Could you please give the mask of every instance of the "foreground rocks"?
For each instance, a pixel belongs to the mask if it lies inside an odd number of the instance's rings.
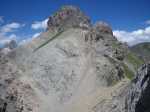
[[[131,86],[128,92],[128,95],[126,101],[127,108],[127,112],[150,112],[150,63],[144,65],[139,69],[136,77],[132,82]]]

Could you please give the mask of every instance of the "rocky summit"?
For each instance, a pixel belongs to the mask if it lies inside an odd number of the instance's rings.
[[[47,30],[38,37],[29,42],[17,47],[15,44],[7,45],[8,47],[0,50],[0,112],[148,112],[148,105],[150,101],[148,96],[149,92],[149,65],[144,65],[135,76],[138,67],[144,62],[130,51],[127,45],[120,43],[113,34],[112,29],[106,22],[97,22],[94,26],[90,21],[89,17],[84,14],[80,9],[73,6],[64,6],[51,16],[49,17]],[[140,110],[144,107],[145,110]]]
[[[54,30],[52,31],[59,30],[63,30],[69,28],[76,28],[74,27],[83,28],[89,28],[91,26],[90,19],[85,15],[83,15],[85,14],[81,12],[79,8],[71,6],[65,6],[63,7],[54,14],[53,15],[49,17],[48,24],[48,30]]]

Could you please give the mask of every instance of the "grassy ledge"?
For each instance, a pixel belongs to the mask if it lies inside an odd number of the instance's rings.
[[[129,62],[130,63],[134,66],[134,67],[136,71],[144,62],[142,59],[138,58],[135,54],[130,52],[130,53],[127,54],[127,59]]]
[[[65,31],[61,31],[59,32],[51,38],[44,43],[40,45],[40,46],[33,50],[35,51],[32,52],[35,52],[46,45],[50,42],[56,38]]]
[[[134,78],[134,72],[128,68],[129,67],[125,64],[123,64],[124,72],[126,77],[131,80]]]

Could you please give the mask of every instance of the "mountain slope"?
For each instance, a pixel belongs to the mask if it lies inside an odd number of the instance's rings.
[[[130,47],[131,51],[138,55],[138,56],[142,58],[146,61],[150,61],[150,43],[148,42],[144,42],[146,43],[141,43],[131,47],[131,49]]]
[[[0,64],[0,85],[1,83],[0,99],[2,103],[0,103],[0,110],[4,111],[13,112],[82,112],[116,112],[118,111],[125,112],[125,104],[123,99],[120,103],[120,97],[128,86],[136,70],[137,61],[130,61],[132,54],[128,57],[129,54],[128,47],[118,41],[113,35],[111,27],[107,24],[103,22],[99,22],[95,25],[91,25],[88,17],[81,12],[78,8],[71,6],[66,6],[62,8],[54,15],[49,18],[47,31],[42,34],[30,42],[11,50],[6,54],[1,53]]]

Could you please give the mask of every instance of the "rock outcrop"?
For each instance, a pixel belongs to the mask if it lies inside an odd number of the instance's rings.
[[[106,23],[101,21],[99,22],[97,22],[94,28],[100,32],[103,33],[113,35],[112,28],[110,27],[111,26]]]
[[[150,112],[150,63],[148,64],[146,64],[141,67],[138,71],[136,78],[132,81],[131,87],[129,88],[128,95],[126,99],[126,104],[127,112]]]
[[[51,16],[49,17],[48,24],[48,30],[54,30],[54,31],[67,29],[69,28],[73,28],[73,27],[75,28],[77,27],[80,28],[78,27],[83,28],[89,28],[89,26],[91,26],[90,20],[85,14],[81,12],[79,8],[71,6],[65,6],[63,7],[57,12]]]
[[[17,42],[15,40],[11,40],[3,46],[6,48],[13,49],[17,47]]]

